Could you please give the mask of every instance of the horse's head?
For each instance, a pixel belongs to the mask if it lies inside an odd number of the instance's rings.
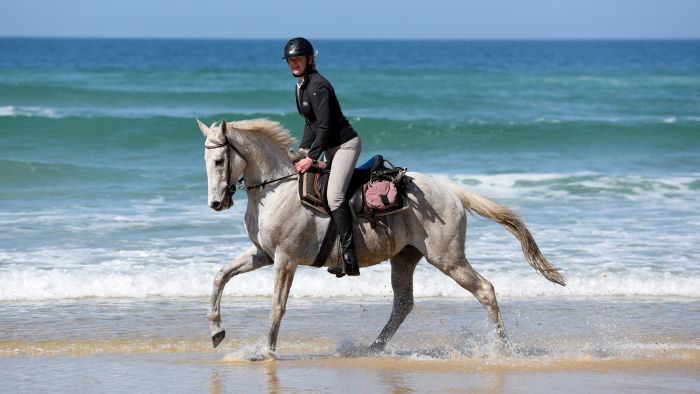
[[[197,119],[198,124],[205,137],[205,161],[208,180],[208,204],[212,209],[219,211],[230,208],[233,203],[233,196],[237,182],[245,170],[247,162],[240,152],[240,147],[236,147],[233,140],[226,135],[227,125],[225,121],[207,126]]]

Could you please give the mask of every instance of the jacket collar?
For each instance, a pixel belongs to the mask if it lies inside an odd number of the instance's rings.
[[[302,84],[301,84],[300,88],[304,88],[307,85],[311,78],[313,74],[315,74],[318,72],[314,69],[310,69],[312,70],[309,70],[305,73]]]

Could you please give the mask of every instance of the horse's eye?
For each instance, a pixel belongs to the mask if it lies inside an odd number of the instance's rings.
[[[224,162],[224,160],[222,159],[217,159],[219,160],[215,160],[214,164],[216,165],[214,166],[222,166]]]

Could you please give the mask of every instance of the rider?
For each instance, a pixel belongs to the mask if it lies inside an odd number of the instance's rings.
[[[298,78],[295,93],[298,112],[305,118],[304,134],[299,151],[307,153],[307,157],[295,163],[295,169],[302,174],[314,165],[324,168],[326,163],[317,161],[324,152],[330,172],[327,190],[327,200],[335,226],[339,234],[346,274],[352,276],[360,275],[353,239],[352,216],[345,195],[347,189],[361,150],[361,139],[343,114],[332,86],[316,69],[315,57],[317,53],[306,38],[299,37],[289,40],[284,49],[284,56],[293,75]],[[331,273],[340,274],[339,270],[329,269]]]

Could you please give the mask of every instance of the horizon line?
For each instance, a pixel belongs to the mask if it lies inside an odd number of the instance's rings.
[[[700,40],[700,37],[541,37],[515,38],[503,37],[499,38],[493,37],[490,38],[486,37],[479,38],[475,37],[432,37],[428,38],[412,37],[376,37],[372,38],[366,37],[357,38],[349,37],[324,37],[311,39],[321,41],[689,41]],[[155,36],[48,36],[37,35],[35,36],[29,35],[0,35],[0,39],[48,39],[97,40],[101,39],[110,40],[190,40],[195,41],[200,40],[225,41],[260,40],[258,41],[288,40],[288,37],[281,38],[277,37],[177,37]]]

